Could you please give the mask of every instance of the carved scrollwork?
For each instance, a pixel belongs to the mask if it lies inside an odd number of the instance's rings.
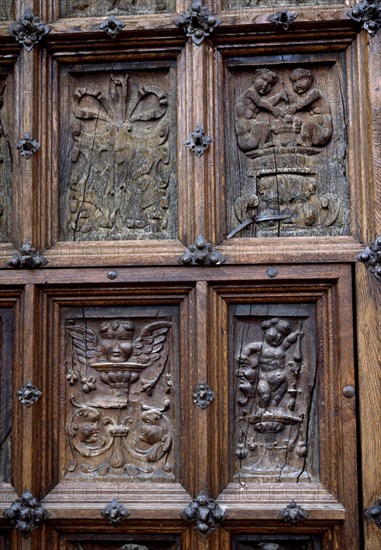
[[[28,408],[32,407],[38,400],[41,397],[42,393],[32,382],[29,381],[17,391],[17,394],[20,402]]]
[[[186,266],[193,265],[219,265],[224,263],[225,259],[220,253],[215,250],[211,243],[208,243],[203,236],[199,236],[196,240],[194,244],[190,245],[185,253],[180,257],[179,262]]]
[[[218,528],[222,521],[224,521],[227,517],[226,511],[220,507],[214,499],[208,497],[204,492],[200,492],[197,498],[193,499],[189,505],[185,508],[181,514],[182,518],[190,523],[192,523],[194,527],[202,537],[207,537]]]
[[[207,37],[212,33],[214,29],[220,25],[221,21],[216,16],[212,15],[207,7],[202,6],[201,2],[195,1],[192,5],[190,10],[180,15],[176,22],[176,25],[184,30],[186,36],[191,37],[193,41],[196,45],[200,45],[206,37]]]
[[[20,252],[14,254],[13,258],[8,262],[8,266],[15,268],[39,268],[44,267],[47,263],[46,258],[38,252],[36,248],[31,245],[31,243],[25,242],[22,246]]]
[[[160,401],[167,394],[171,377],[168,367],[167,335],[172,323],[168,321],[158,321],[144,325],[135,337],[136,323],[126,319],[114,319],[88,326],[68,319],[66,326],[68,341],[66,368],[68,382],[77,392],[70,400],[71,406],[66,429],[73,459],[68,467],[68,472],[76,472],[78,465],[82,474],[97,472],[99,476],[121,475],[126,474],[131,478],[173,480],[172,468],[169,459],[173,443],[173,424],[167,413],[171,407],[171,401],[166,397]],[[135,400],[140,393],[145,393],[150,402],[146,403]],[[131,388],[140,380],[142,389],[134,389],[134,399],[130,399]],[[150,373],[149,378],[141,380],[141,374],[145,370]],[[89,463],[84,463],[82,458],[90,458]]]
[[[17,147],[23,157],[29,160],[33,155],[41,146],[37,141],[33,139],[32,135],[29,133],[25,133],[24,137],[18,142]]]
[[[284,508],[280,514],[280,516],[284,522],[289,523],[292,525],[296,525],[303,522],[308,518],[308,514],[302,507],[298,506],[293,499],[286,508]]]
[[[286,31],[289,27],[292,22],[297,18],[297,14],[290,12],[286,9],[286,10],[274,13],[274,14],[268,17],[268,21],[269,21],[273,23],[277,26]]]
[[[200,382],[193,392],[193,400],[201,409],[205,409],[211,403],[215,396],[215,392],[204,382]]]
[[[31,51],[36,44],[47,34],[50,32],[50,28],[44,23],[40,21],[38,17],[36,17],[31,9],[26,9],[23,15],[15,22],[10,25],[9,32],[16,40],[19,43],[24,47],[26,51]]]
[[[365,0],[357,4],[348,12],[348,16],[362,27],[373,37],[381,26],[381,5],[380,0]]]
[[[50,516],[50,514],[32,494],[30,491],[24,491],[21,497],[17,498],[10,507],[3,512],[3,517],[11,522],[14,527],[25,537],[29,537],[33,530],[37,529],[43,521],[47,520]]]
[[[363,263],[366,267],[375,277],[379,281],[381,281],[381,236],[380,236],[372,243],[362,252],[357,256],[357,260]]]
[[[202,156],[208,148],[212,141],[212,138],[206,134],[201,125],[196,125],[194,132],[190,135],[185,143],[188,148],[198,157]]]
[[[125,23],[122,21],[113,16],[110,16],[107,20],[99,25],[99,28],[102,30],[109,36],[114,40],[121,30],[125,27]]]
[[[102,510],[101,515],[106,521],[115,527],[119,527],[124,520],[131,514],[118,500],[114,499]]]

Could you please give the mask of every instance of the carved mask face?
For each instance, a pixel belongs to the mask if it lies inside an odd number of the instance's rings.
[[[100,328],[98,339],[99,346],[103,354],[107,360],[113,363],[126,362],[132,354],[133,348],[133,340],[134,328],[132,324],[127,322],[120,322],[116,321],[114,322],[104,323]]]

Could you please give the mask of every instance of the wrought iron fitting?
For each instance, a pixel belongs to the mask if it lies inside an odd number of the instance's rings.
[[[286,31],[289,27],[292,22],[297,18],[297,14],[290,12],[287,9],[284,11],[277,12],[272,15],[268,17],[268,21],[273,23],[277,26]]]
[[[290,504],[285,508],[281,511],[280,516],[282,520],[286,523],[290,523],[292,525],[296,525],[305,521],[308,517],[308,513],[293,500],[291,500]]]
[[[105,506],[100,515],[109,523],[115,527],[121,526],[121,524],[130,514],[126,508],[117,500],[113,499],[109,504]]]
[[[200,382],[193,392],[193,402],[197,405],[202,409],[206,409],[210,403],[211,403],[215,396],[215,392],[204,382]]]
[[[41,397],[42,393],[31,381],[29,381],[21,387],[17,392],[18,398],[20,402],[28,408],[31,408],[38,400]]]
[[[374,242],[369,245],[366,249],[357,256],[357,260],[365,264],[366,268],[374,275],[377,280],[381,281],[381,236],[378,236]]]
[[[228,517],[226,511],[218,505],[214,499],[208,497],[204,492],[200,492],[197,498],[192,500],[190,504],[185,508],[181,514],[182,519],[194,525],[194,529],[204,538],[207,538],[210,534],[218,528],[222,521],[223,521]]]
[[[381,4],[380,0],[366,0],[357,4],[348,12],[348,16],[357,23],[363,28],[373,37],[381,26]]]
[[[199,236],[196,240],[194,244],[190,245],[186,252],[179,258],[179,262],[183,264],[188,266],[201,265],[221,265],[225,260],[224,256],[223,256],[215,250],[211,243],[206,242],[206,240],[203,236]]]
[[[15,22],[10,25],[8,31],[16,40],[19,43],[23,46],[26,51],[31,51],[36,44],[47,34],[50,32],[50,28],[44,23],[40,21],[38,17],[36,17],[31,9],[26,9],[23,15]]]
[[[27,159],[30,159],[33,155],[41,146],[37,141],[33,139],[32,135],[29,133],[25,133],[24,137],[17,143],[17,148],[20,152],[21,155]]]
[[[99,25],[99,28],[104,31],[107,35],[113,39],[117,38],[116,37],[122,29],[126,26],[124,22],[118,19],[113,16],[110,16],[106,21]]]
[[[187,139],[185,144],[197,157],[201,157],[205,152],[208,148],[212,141],[212,138],[206,134],[201,125],[197,125],[194,130]]]
[[[381,529],[381,499],[377,499],[372,506],[371,506],[365,510],[364,514],[367,520],[372,522],[376,524],[379,529]]]
[[[207,37],[212,33],[214,29],[220,25],[221,21],[216,16],[212,15],[207,7],[202,6],[201,2],[196,1],[192,4],[191,9],[180,15],[176,22],[177,26],[183,29],[187,37],[191,37],[193,41],[196,45],[200,45],[206,37]]]
[[[12,525],[25,537],[29,537],[33,531],[39,527],[41,523],[49,518],[50,514],[32,494],[30,491],[24,491],[24,493],[12,503],[10,507],[3,512],[3,517],[11,522]]]
[[[14,254],[13,258],[9,260],[8,265],[14,268],[40,268],[46,265],[47,261],[45,257],[38,252],[36,248],[32,246],[30,242],[25,242],[22,246],[20,251]]]

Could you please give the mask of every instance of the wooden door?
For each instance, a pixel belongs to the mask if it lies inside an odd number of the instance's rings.
[[[362,253],[380,232],[380,34],[375,34],[375,23],[352,21],[375,13],[363,3],[349,17],[347,4],[252,1],[248,0],[212,0],[205,4],[183,0],[37,0],[1,2],[0,45],[0,196],[1,286],[0,290],[1,444],[0,550],[196,550],[318,550],[380,548],[379,528],[362,516],[381,496],[379,477],[380,433],[379,337],[380,328],[378,244]],[[367,514],[379,518],[377,506]],[[365,266],[355,260],[360,252]]]

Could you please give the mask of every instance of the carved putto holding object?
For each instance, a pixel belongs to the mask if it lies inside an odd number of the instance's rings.
[[[140,326],[140,333],[136,336],[137,324],[129,319],[112,319],[101,322],[93,320],[88,324],[69,318],[66,322],[66,335],[68,343],[66,359],[66,377],[69,387],[73,388],[68,406],[67,435],[72,458],[67,471],[104,476],[124,475],[131,478],[173,480],[173,475],[170,457],[173,444],[173,434],[172,415],[167,414],[172,408],[168,383],[170,374],[167,338],[172,322],[165,320],[157,321]],[[150,374],[148,379],[140,378],[145,370]]]

